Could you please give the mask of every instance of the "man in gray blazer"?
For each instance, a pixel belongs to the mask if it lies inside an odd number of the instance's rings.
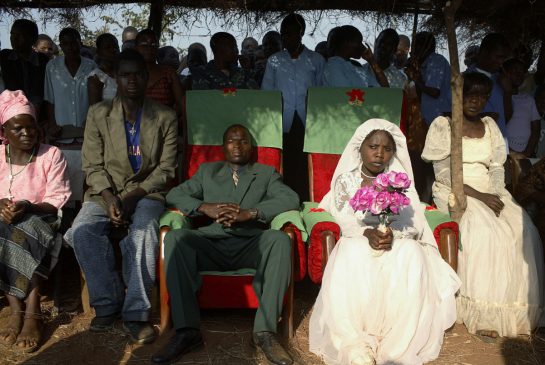
[[[296,193],[283,183],[280,175],[270,166],[250,162],[252,151],[250,131],[240,125],[233,125],[226,130],[223,140],[224,161],[202,164],[194,176],[169,192],[167,196],[167,205],[175,207],[188,216],[207,216],[211,223],[198,229],[180,229],[169,232],[164,240],[165,270],[170,297],[173,323],[176,332],[167,345],[151,358],[154,363],[171,363],[184,354],[204,344],[200,333],[200,315],[196,293],[201,286],[200,270],[222,271],[250,268],[256,269],[253,285],[259,304],[254,323],[253,341],[273,364],[288,365],[293,361],[278,342],[275,335],[285,293],[290,281],[291,259],[291,241],[284,232],[268,229],[268,225],[274,217],[283,212],[299,208],[299,199]]]
[[[150,343],[157,337],[149,320],[151,290],[155,281],[158,240],[158,218],[164,209],[164,199],[167,183],[175,177],[177,141],[177,119],[174,111],[145,97],[148,75],[144,59],[137,51],[130,49],[121,52],[117,74],[118,96],[111,101],[106,101],[93,105],[88,113],[82,150],[82,166],[86,176],[87,189],[82,207],[71,228],[66,234],[66,240],[72,244],[88,285],[91,306],[95,308],[96,316],[91,323],[90,330],[97,332],[110,330],[119,315],[124,320],[123,327],[135,343]],[[114,270],[114,251],[108,236],[112,227],[128,227],[128,234],[121,242],[123,281]]]

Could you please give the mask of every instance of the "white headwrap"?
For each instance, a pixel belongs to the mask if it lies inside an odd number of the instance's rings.
[[[402,220],[411,225],[419,231],[419,235],[418,239],[429,244],[436,246],[435,240],[432,232],[428,225],[424,215],[424,208],[420,202],[414,186],[414,177],[405,137],[398,126],[386,120],[380,119],[370,119],[359,126],[345,148],[334,173],[330,186],[330,190],[324,197],[320,203],[320,207],[330,212],[339,224],[343,232],[354,232],[352,228],[356,224],[360,225],[357,221],[355,214],[348,216],[337,209],[334,196],[335,185],[339,176],[345,173],[353,171],[360,171],[362,164],[360,149],[361,145],[367,136],[374,130],[383,130],[389,132],[392,136],[396,145],[396,152],[392,158],[387,168],[388,171],[405,172],[413,182],[406,195],[411,199],[411,206],[405,208],[400,212],[400,216],[408,218]]]

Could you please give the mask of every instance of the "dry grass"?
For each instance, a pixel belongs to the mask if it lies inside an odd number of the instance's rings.
[[[81,314],[73,316],[65,314],[57,316],[51,310],[53,303],[49,301],[42,304],[46,313],[45,330],[45,343],[37,353],[30,355],[22,355],[8,349],[0,349],[0,364],[53,365],[75,364],[80,365],[149,364],[150,356],[162,346],[171,334],[163,335],[155,344],[144,346],[132,345],[123,334],[119,324],[113,332],[106,334],[93,334],[86,331],[93,314]],[[210,365],[263,365],[267,364],[262,354],[253,349],[249,343],[252,326],[253,312],[244,310],[218,311],[204,312],[202,327],[206,345],[202,350],[187,355],[175,364]],[[440,357],[430,364],[443,365],[465,364],[486,365],[545,365],[545,338],[540,335],[510,339],[504,339],[492,344],[483,343],[478,337],[470,335],[462,325],[456,325],[446,336]],[[313,301],[318,289],[306,282],[296,288],[297,297],[295,305],[296,335],[290,342],[290,352],[297,364],[320,365],[321,361],[308,351],[308,322]],[[0,311],[0,326],[4,324],[9,314],[9,309],[5,308]]]

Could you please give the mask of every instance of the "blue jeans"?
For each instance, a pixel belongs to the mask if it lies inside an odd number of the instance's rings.
[[[85,202],[75,220],[65,236],[65,240],[73,247],[78,261],[85,275],[89,291],[90,303],[94,308],[97,316],[106,316],[121,312],[124,321],[148,321],[151,306],[149,297],[156,278],[156,263],[158,243],[158,219],[164,208],[164,204],[160,201],[144,198],[139,201],[133,214],[127,236],[121,240],[120,245],[122,256],[122,269],[123,283],[115,270],[115,260],[113,247],[108,237],[111,225],[108,215],[102,206],[94,202]]]

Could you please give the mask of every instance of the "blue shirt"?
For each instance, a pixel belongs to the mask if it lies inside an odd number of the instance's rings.
[[[128,150],[128,158],[134,173],[138,172],[140,168],[142,163],[142,159],[140,145],[140,125],[142,112],[140,111],[133,126],[129,121],[125,120],[125,126],[126,138]]]
[[[407,77],[403,71],[399,69],[392,63],[387,69],[383,70],[384,74],[388,81],[390,88],[404,88],[405,84],[407,81]],[[363,67],[365,71],[374,81],[378,86],[380,86],[372,69],[370,64],[366,63]]]
[[[306,121],[306,98],[308,87],[321,86],[322,74],[325,62],[324,58],[319,54],[309,50],[303,46],[303,50],[297,59],[292,59],[288,51],[284,50],[276,53],[269,57],[261,86],[262,90],[279,90],[282,92],[283,104],[283,132],[286,133],[291,129],[295,111],[298,115],[304,124]]]
[[[489,98],[482,112],[485,113],[495,113],[499,116],[496,122],[505,139],[507,135],[507,127],[505,117],[503,98],[503,89],[499,83],[499,73],[492,74],[488,72],[474,66],[469,68],[468,67],[468,71],[481,73],[489,77],[493,82],[493,87]]]
[[[450,84],[451,74],[451,69],[449,64],[445,57],[436,53],[431,53],[422,64],[421,71],[423,82],[428,87],[439,89],[440,93],[438,98],[433,98],[422,91],[421,98],[421,112],[425,123],[429,126],[435,118],[451,111],[452,102],[451,97],[451,88]]]
[[[69,125],[79,127],[83,127],[87,115],[88,107],[88,98],[87,81],[89,73],[97,67],[94,61],[81,56],[81,63],[74,77],[72,77],[65,64],[65,60],[64,56],[60,56],[48,62],[46,69],[44,92],[44,99],[54,105],[56,123],[60,126]]]
[[[334,56],[329,58],[323,72],[323,85],[330,87],[356,87],[360,88],[371,87],[380,87],[374,76],[369,74],[363,67],[357,67],[350,61],[338,56]]]

